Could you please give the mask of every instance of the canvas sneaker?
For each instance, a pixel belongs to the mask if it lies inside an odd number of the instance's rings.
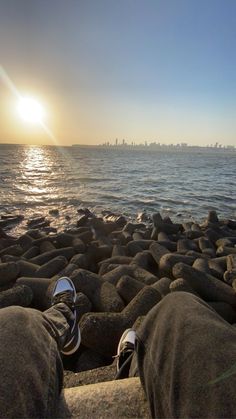
[[[70,327],[67,340],[64,346],[61,351],[65,355],[70,355],[74,353],[79,347],[81,340],[81,336],[79,327],[78,322],[78,312],[75,304],[76,302],[76,291],[73,283],[70,278],[66,277],[62,277],[56,281],[54,289],[52,295],[52,306],[59,303],[64,303],[69,307],[73,314],[72,319],[67,320]]]
[[[129,371],[134,350],[135,346],[136,334],[134,330],[132,329],[126,329],[122,335],[121,337],[118,345],[116,359],[117,357],[117,374],[116,378],[124,378],[128,377]]]

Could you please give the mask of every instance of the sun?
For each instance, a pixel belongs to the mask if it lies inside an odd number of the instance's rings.
[[[36,99],[29,97],[21,97],[18,102],[17,107],[18,112],[21,118],[25,121],[32,124],[40,124],[43,122],[44,114],[45,116],[45,111],[43,107]]]

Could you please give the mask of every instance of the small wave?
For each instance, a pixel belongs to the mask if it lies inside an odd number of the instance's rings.
[[[147,204],[152,206],[154,205],[158,205],[158,201],[150,200],[140,199],[137,199],[133,200],[127,200],[127,202],[128,204],[133,206],[138,205],[138,206],[141,205],[145,206]]]
[[[166,198],[158,197],[158,201],[161,203],[164,203],[176,205],[185,205],[189,204],[190,201],[185,199],[181,200],[174,199],[170,198]]]
[[[106,194],[102,195],[99,195],[99,198],[102,200],[119,201],[117,202],[122,201],[123,201],[123,197],[121,196],[117,196],[108,194],[104,195]]]
[[[209,199],[218,201],[223,202],[221,201],[226,202],[231,202],[236,204],[236,199],[233,197],[228,196],[224,195],[211,195],[210,194]]]
[[[104,178],[88,177],[79,177],[77,180],[80,182],[86,183],[93,182],[99,183],[100,182],[106,182],[110,179],[108,178]]]

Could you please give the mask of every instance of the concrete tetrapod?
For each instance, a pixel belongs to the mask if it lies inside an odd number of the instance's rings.
[[[151,253],[157,264],[159,264],[161,257],[165,255],[170,253],[168,249],[165,247],[156,242],[153,242],[150,247],[149,249]]]
[[[92,307],[92,304],[86,295],[80,292],[78,293],[77,294],[76,301],[76,305],[78,308],[78,321],[81,319],[84,314],[90,312]]]
[[[211,271],[208,265],[208,261],[205,259],[201,258],[197,258],[194,262],[192,266],[196,269],[202,272],[205,272],[207,274],[211,274]]]
[[[177,242],[177,253],[185,255],[189,250],[198,251],[199,251],[199,249],[196,243],[193,241],[189,239],[179,239]]]
[[[232,255],[228,255],[226,260],[227,262],[227,269],[224,273],[223,277],[225,282],[231,284],[235,283],[234,284],[233,288],[235,289],[236,273],[236,255],[234,254],[230,254]]]
[[[142,282],[146,285],[150,285],[156,282],[158,279],[157,277],[146,270],[135,265],[121,265],[103,275],[103,279],[115,285],[116,285],[120,278],[124,275],[128,275]]]
[[[163,297],[169,293],[170,291],[170,289],[169,288],[172,281],[171,279],[167,277],[163,277],[153,284],[152,285],[161,295]]]
[[[182,278],[179,278],[171,282],[170,287],[169,285],[170,292],[174,292],[181,291],[188,292],[195,295],[199,296],[199,294],[189,285],[188,281]]]
[[[119,294],[122,298],[125,303],[127,304],[138,294],[141,289],[145,287],[145,284],[127,275],[123,275],[119,280],[116,286],[117,290]]]
[[[68,263],[67,259],[63,256],[58,256],[54,258],[45,263],[41,266],[38,269],[35,273],[36,278],[37,277],[41,277],[46,278],[44,277],[50,278],[59,272],[66,267]]]
[[[0,292],[0,308],[2,308],[14,305],[26,307],[29,306],[33,298],[33,293],[30,287],[29,287],[25,285],[18,285],[20,286],[15,286],[5,291]]]
[[[101,277],[96,274],[86,270],[82,269],[77,269],[72,273],[71,278],[74,283],[77,292],[81,292],[85,294],[89,299],[92,303],[95,311],[108,312],[120,312],[124,308],[124,304],[115,287],[115,286],[108,282],[104,281]]]
[[[16,262],[20,269],[19,275],[17,276],[35,276],[35,272],[38,270],[39,266],[39,265],[34,264],[26,260],[23,260],[23,259]]]
[[[22,255],[23,251],[22,247],[20,245],[16,244],[1,250],[0,251],[0,257],[5,255],[20,256]]]
[[[49,241],[46,240],[44,241],[39,245],[40,249],[40,253],[42,254],[56,249],[54,245]]]
[[[30,262],[40,265],[42,265],[48,262],[52,259],[58,256],[62,256],[66,257],[67,260],[69,260],[75,255],[75,251],[73,247],[67,247],[63,248],[52,250],[48,252],[46,252],[31,259],[30,258]]]
[[[4,263],[0,263],[0,287],[7,285],[9,282],[9,284],[13,281],[17,279],[18,275],[19,275],[20,269],[16,262],[8,262]]]
[[[147,271],[153,273],[154,275],[156,274],[158,270],[158,266],[152,255],[150,251],[146,250],[137,253],[134,257],[131,263],[131,265],[135,265],[146,270]]]
[[[185,255],[168,253],[169,254],[164,254],[161,258],[159,262],[159,270],[162,275],[168,275],[166,276],[172,275],[172,269],[174,265],[180,262],[182,262],[189,265],[192,265],[195,259],[195,257]]]
[[[223,301],[229,304],[236,308],[236,294],[232,287],[228,285],[216,278],[212,276],[199,271],[192,267],[180,262],[176,264],[173,268],[173,276],[176,278],[184,278],[189,284],[201,297],[207,301]]]
[[[107,357],[115,355],[120,337],[125,329],[131,327],[139,316],[146,315],[151,308],[161,300],[161,296],[158,291],[157,291],[151,287],[147,286],[140,291],[136,296],[126,307],[121,313],[88,313],[83,316],[80,322],[81,335],[82,339],[82,344]]]
[[[29,259],[31,259],[39,255],[40,251],[39,247],[35,246],[33,246],[29,248],[22,256],[24,258],[28,260]]]
[[[45,310],[50,307],[50,299],[48,294],[47,293],[48,288],[52,281],[51,279],[47,278],[25,277],[21,277],[17,279],[16,284],[21,285],[26,285],[31,288],[31,289],[33,293],[33,299],[32,304],[33,308],[35,308],[41,310]]]

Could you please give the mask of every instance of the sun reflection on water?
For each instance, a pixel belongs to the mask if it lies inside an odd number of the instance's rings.
[[[48,176],[51,172],[50,168],[52,164],[52,162],[46,148],[39,146],[28,146],[24,148],[25,157],[21,163],[21,176],[24,183],[23,189],[27,188],[28,194],[43,194],[48,192],[47,183]]]
[[[49,163],[48,155],[45,148],[40,146],[28,146],[24,149],[25,153],[25,158],[22,163],[23,166],[25,170],[30,171],[37,169],[40,170],[46,169],[48,167]]]

